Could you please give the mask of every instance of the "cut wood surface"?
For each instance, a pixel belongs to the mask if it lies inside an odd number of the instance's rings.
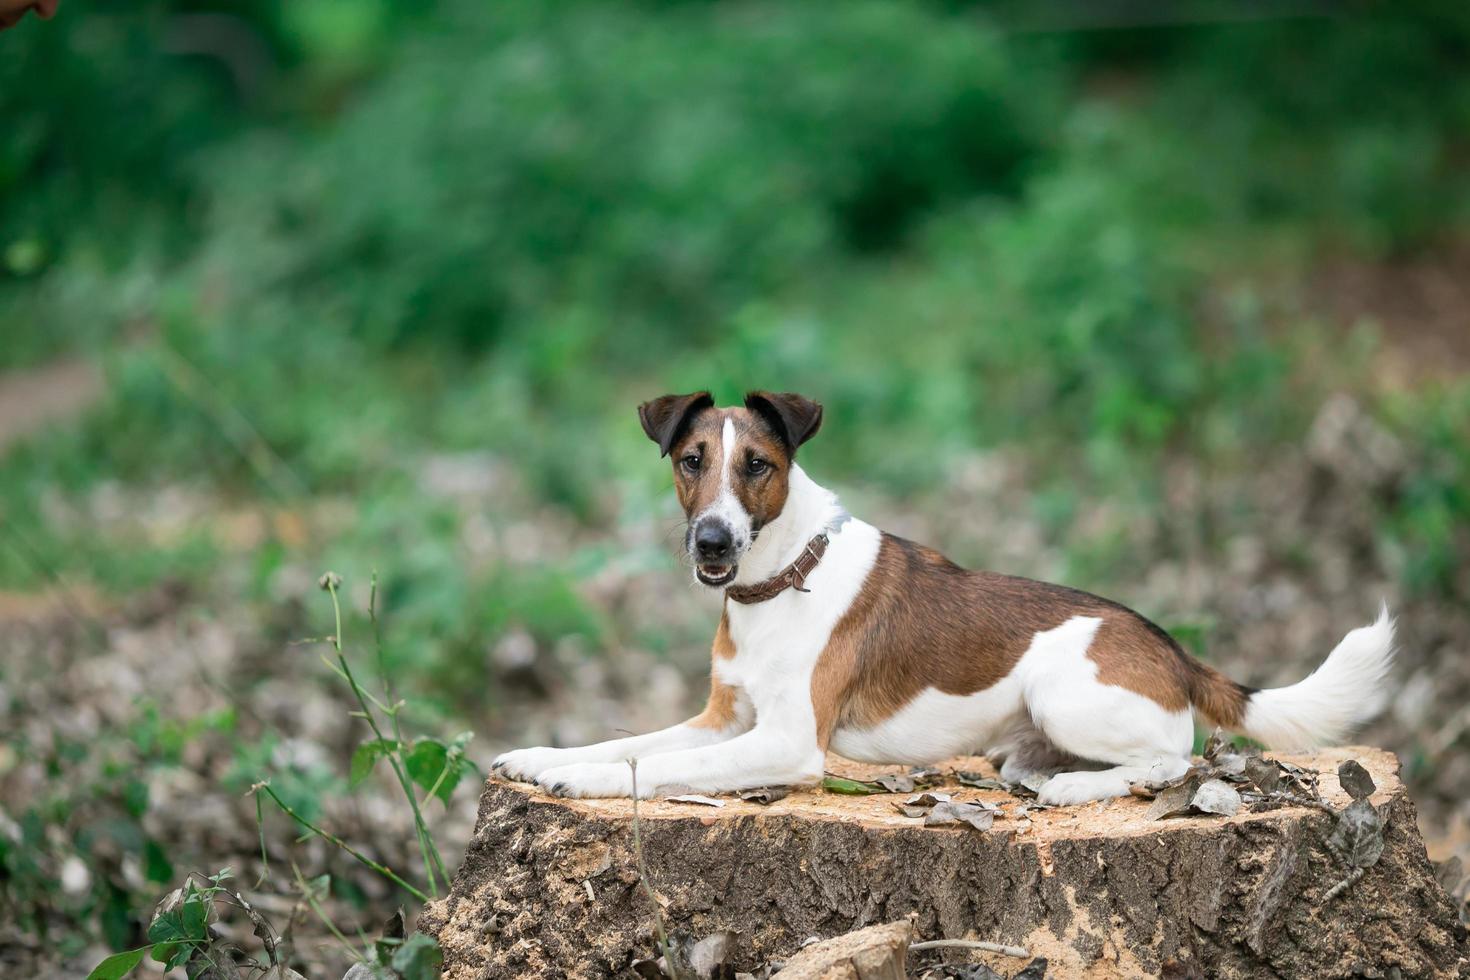
[[[738,934],[733,965],[748,971],[793,959],[804,941],[913,917],[914,940],[975,939],[1021,947],[1048,962],[1050,976],[1390,976],[1468,976],[1466,936],[1428,861],[1393,755],[1373,748],[1341,748],[1280,759],[1321,771],[1321,799],[1337,809],[1351,802],[1335,775],[1340,761],[1357,758],[1377,784],[1370,800],[1385,823],[1383,855],[1353,885],[1328,898],[1349,871],[1325,844],[1336,818],[1320,809],[1290,806],[1226,817],[1205,815],[1150,819],[1148,800],[1125,799],[1022,813],[1022,801],[1004,791],[967,788],[948,776],[930,791],[1001,805],[1004,812],[986,832],[960,824],[931,828],[895,808],[909,793],[854,796],[804,789],[768,805],[722,797],[723,807],[655,800],[638,804],[648,876],[670,934],[690,940],[728,929]],[[626,977],[633,960],[657,956],[653,909],[639,883],[632,841],[631,800],[571,800],[548,797],[536,787],[490,779],[482,796],[476,830],[449,897],[428,907],[420,924],[444,945],[446,980],[531,976]],[[938,962],[985,962],[1008,977],[1027,961],[982,950],[946,948],[909,953],[911,976]],[[907,770],[854,764],[833,756],[830,771],[859,779]],[[994,774],[981,758],[959,758],[937,768]]]
[[[779,980],[903,980],[907,976],[906,959],[912,927],[908,921],[871,926],[819,942],[802,950],[790,959],[775,976]]]

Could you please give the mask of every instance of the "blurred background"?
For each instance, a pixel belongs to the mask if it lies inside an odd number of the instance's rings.
[[[403,896],[269,811],[259,838],[250,786],[264,777],[295,807],[396,867],[413,868],[412,827],[383,772],[351,787],[346,762],[365,734],[347,691],[302,640],[334,630],[319,573],[341,573],[347,654],[406,701],[414,728],[447,739],[465,729],[480,768],[507,746],[584,742],[679,721],[701,704],[718,601],[694,588],[674,556],[681,532],[668,469],[637,424],[636,403],[665,392],[710,388],[725,403],[752,387],[799,391],[826,404],[826,425],[801,462],[867,520],[942,547],[961,563],[1062,581],[1134,605],[1240,681],[1265,686],[1297,680],[1386,599],[1401,622],[1392,706],[1362,737],[1398,752],[1434,859],[1470,854],[1470,12],[1464,3],[699,2],[64,1],[54,22],[29,19],[0,40],[0,973],[78,976],[104,951],[138,944],[155,900],[189,871],[231,867],[247,886],[261,876],[260,840],[280,859],[251,897],[283,920],[297,901],[287,853],[307,876],[330,874],[330,907],[348,933],[372,928]],[[427,812],[449,857],[468,839],[478,780]],[[341,961],[309,915],[295,926],[303,963]],[[381,649],[366,615],[375,573]]]

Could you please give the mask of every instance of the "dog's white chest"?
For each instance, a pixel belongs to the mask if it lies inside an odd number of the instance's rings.
[[[813,671],[838,622],[854,602],[877,557],[882,537],[874,527],[851,519],[832,538],[822,561],[807,579],[808,593],[790,589],[764,602],[743,605],[730,600],[725,608],[736,656],[716,661],[715,668],[721,682],[744,690],[761,712],[763,702],[805,703],[805,712],[810,715],[810,686]]]

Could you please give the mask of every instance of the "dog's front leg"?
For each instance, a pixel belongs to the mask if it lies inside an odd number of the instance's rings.
[[[543,772],[568,765],[624,763],[629,758],[643,758],[657,754],[710,746],[734,738],[751,729],[755,716],[748,700],[741,692],[713,678],[711,684],[711,693],[704,712],[684,723],[648,734],[612,740],[577,748],[538,747],[511,751],[498,756],[492,764],[493,770],[512,779],[535,782]]]
[[[641,798],[667,794],[670,790],[721,793],[766,786],[811,784],[821,780],[825,758],[814,737],[800,738],[782,727],[757,725],[752,731],[715,745],[641,757],[637,770],[638,793]],[[536,782],[555,794],[576,797],[631,797],[633,776],[630,766],[624,763],[588,763],[560,766],[541,773]]]
[[[536,781],[541,774],[553,769],[580,764],[622,763],[629,758],[641,758],[655,754],[710,745],[731,737],[738,732],[704,727],[688,722],[652,733],[607,741],[577,748],[535,747],[507,752],[497,757],[492,764],[493,770],[510,778],[525,781]]]

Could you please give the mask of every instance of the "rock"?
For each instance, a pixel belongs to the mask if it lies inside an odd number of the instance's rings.
[[[669,934],[689,942],[728,929],[739,936],[730,962],[742,972],[797,958],[803,939],[839,936],[869,925],[911,917],[917,939],[975,939],[1022,947],[1057,976],[1378,976],[1451,977],[1470,970],[1465,931],[1432,870],[1392,754],[1371,748],[1343,748],[1283,759],[1321,771],[1322,797],[1337,810],[1352,802],[1336,777],[1340,762],[1357,758],[1376,787],[1368,801],[1383,819],[1384,849],[1376,862],[1329,903],[1323,899],[1350,872],[1325,844],[1338,821],[1323,810],[1288,805],[1256,813],[1247,803],[1233,816],[1202,814],[1150,820],[1148,800],[1131,798],[1028,812],[1005,791],[964,786],[951,777],[931,788],[961,801],[984,800],[1004,808],[988,832],[962,824],[929,827],[893,807],[904,795],[847,796],[805,789],[765,806],[731,797],[721,809],[655,800],[639,804],[647,873]],[[446,980],[536,976],[601,977],[624,974],[632,960],[657,956],[652,904],[638,883],[629,800],[565,800],[491,778],[481,799],[476,832],[448,897],[427,907],[419,926],[441,940]],[[984,963],[1009,977],[1027,962],[985,950],[943,949],[910,952],[910,970],[941,962]],[[868,779],[900,768],[860,766],[832,757],[828,767],[841,775]],[[939,768],[994,774],[981,759],[954,759]]]

